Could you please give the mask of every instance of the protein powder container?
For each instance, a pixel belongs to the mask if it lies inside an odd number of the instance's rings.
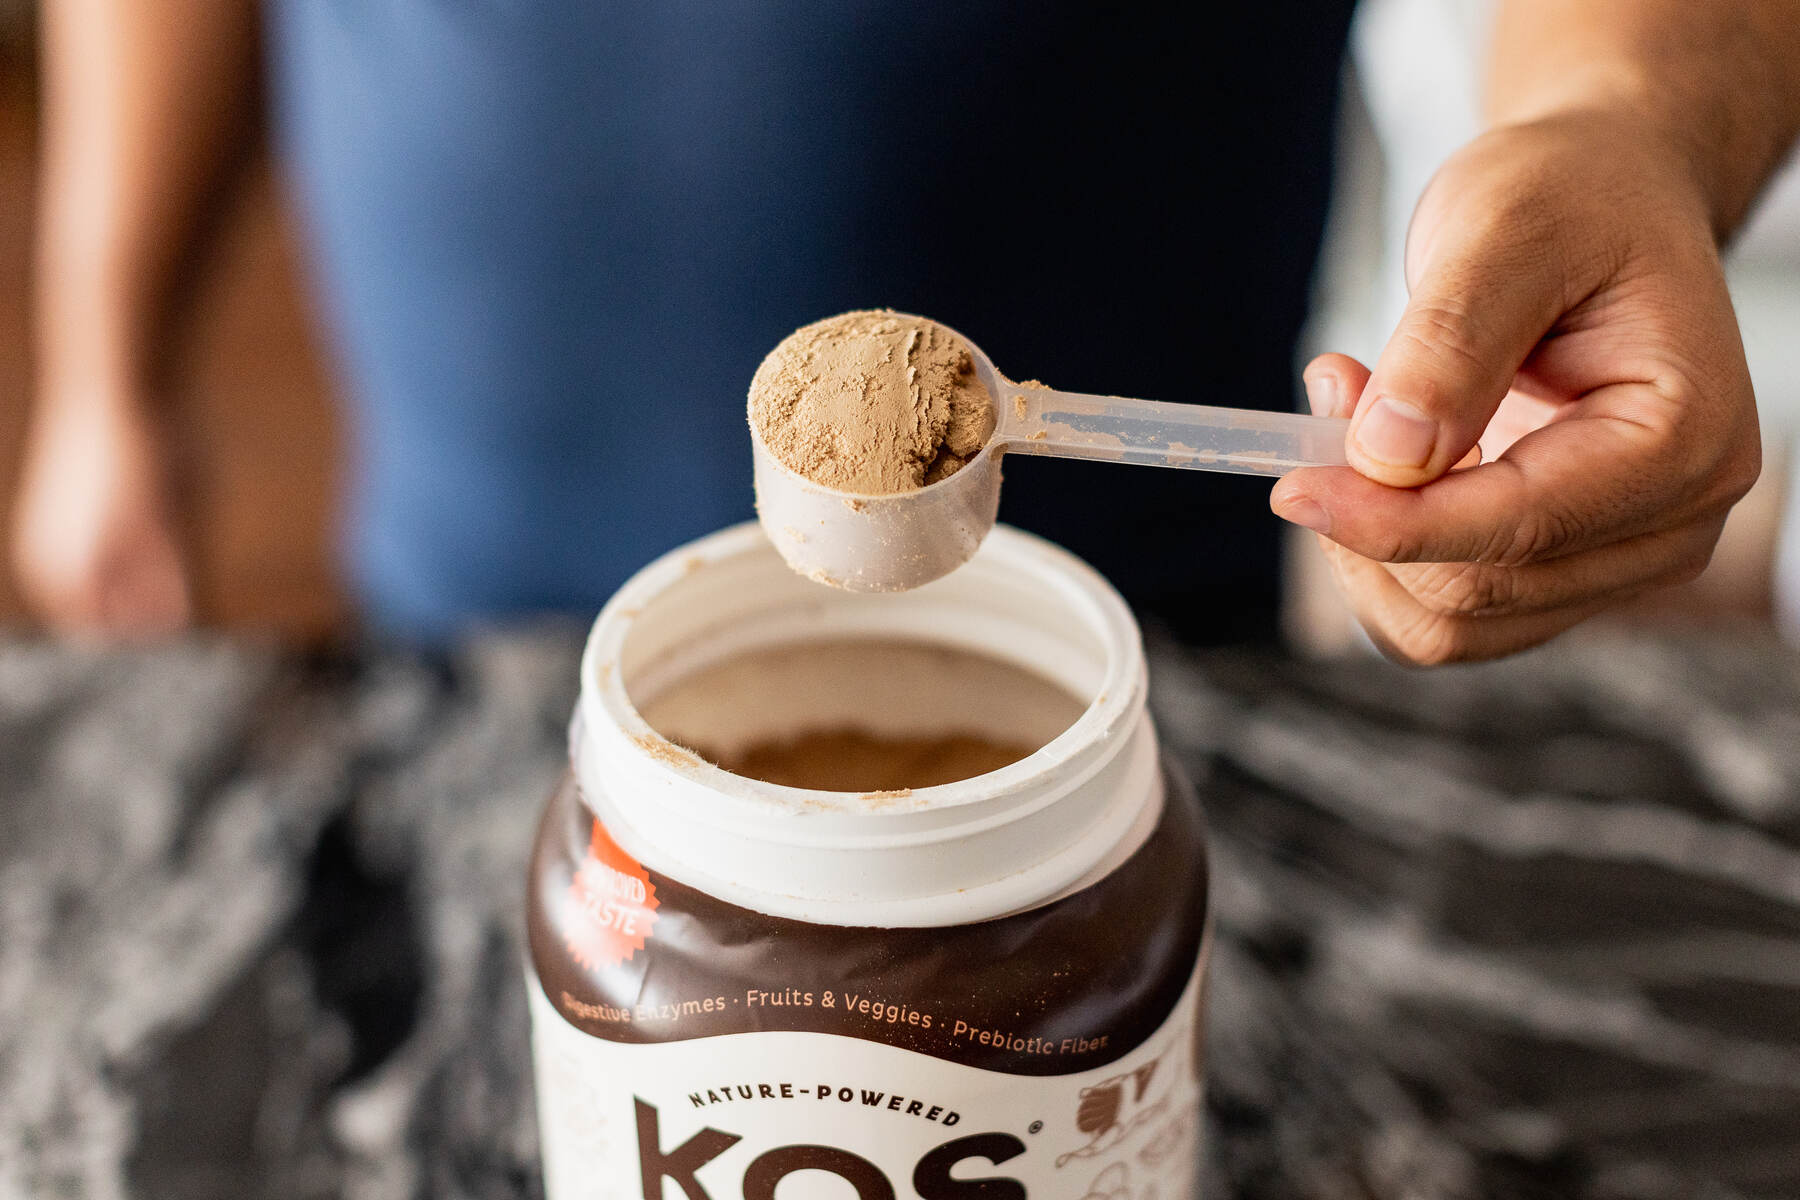
[[[1124,602],[1094,570],[1047,542],[1001,526],[962,570],[912,592],[872,596],[835,592],[794,575],[753,524],[677,549],[630,579],[598,617],[583,658],[570,775],[549,802],[532,857],[528,911],[536,1077],[547,1189],[552,1200],[1017,1200],[1180,1200],[1197,1194],[1208,887],[1201,815],[1194,792],[1161,758],[1148,713],[1141,637]]]

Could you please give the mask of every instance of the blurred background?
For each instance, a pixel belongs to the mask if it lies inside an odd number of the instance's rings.
[[[171,366],[171,414],[179,447],[183,518],[189,527],[199,619],[208,624],[269,630],[306,639],[340,628],[346,612],[330,546],[339,452],[330,377],[314,336],[293,229],[267,150],[259,147],[234,173],[193,270],[191,292],[180,308]],[[40,114],[34,5],[27,0],[0,3],[0,281],[0,472],[0,508],[10,529],[32,382],[28,307]],[[14,627],[35,624],[16,586],[12,554],[0,561],[0,621]]]
[[[1229,163],[1230,187],[1153,175],[1162,211],[1191,211],[1193,225],[1238,231],[1232,239],[1197,233],[1156,262],[1143,238],[1098,235],[1090,252],[1044,262],[1046,240],[1073,214],[1119,223],[1096,196],[1115,190],[1106,176],[1044,196],[1044,215],[996,225],[977,213],[937,221],[938,259],[895,267],[895,230],[864,228],[858,266],[817,287],[779,288],[753,335],[737,338],[707,387],[734,404],[759,347],[833,308],[887,304],[933,313],[976,333],[1004,367],[1070,387],[1275,408],[1292,406],[1299,363],[1325,348],[1373,359],[1403,302],[1397,251],[1412,201],[1437,161],[1473,133],[1483,5],[1382,0],[1363,6],[1341,90],[1332,66],[1346,46],[1348,3],[1317,10],[1313,26],[1296,33],[1276,18],[1237,18],[1230,39],[1269,44],[1286,65],[1277,76],[1250,65],[1195,97],[1261,114],[1254,137],[1215,121],[1184,153],[1189,166]],[[168,310],[162,385],[173,506],[198,624],[315,640],[354,628],[357,563],[380,556],[345,530],[352,478],[345,389],[380,375],[380,361],[346,382],[320,330],[337,320],[353,350],[369,313],[343,262],[367,251],[336,231],[361,214],[334,212],[320,194],[356,184],[330,165],[310,170],[318,239],[306,240],[283,165],[272,152],[260,77],[240,95],[249,133],[219,172]],[[1069,544],[1112,576],[1147,616],[1199,642],[1288,640],[1318,653],[1359,643],[1308,540],[1289,536],[1263,512],[1263,485],[1031,460],[1010,467],[1005,517]],[[1748,234],[1733,271],[1769,439],[1765,480],[1736,514],[1708,577],[1678,592],[1649,596],[1614,619],[1678,624],[1765,623],[1776,617],[1789,432],[1800,394],[1797,196],[1782,196]],[[0,289],[0,513],[10,531],[33,384],[29,304],[42,109],[33,4],[8,0],[0,14]],[[466,603],[481,619],[509,619],[547,608],[585,614],[650,553],[749,512],[736,424],[707,441],[722,491],[742,498],[711,506],[723,519],[676,521],[662,542],[627,546],[583,588],[478,596]],[[401,458],[375,434],[360,494],[375,512],[400,506],[379,482]],[[0,625],[30,628],[43,616],[25,604],[10,554],[0,566]],[[559,508],[518,506],[510,535],[503,512],[484,536],[502,543],[548,509],[570,524],[591,520],[566,500],[583,496],[572,484]],[[1052,109],[1042,116],[1053,137],[1116,139],[1104,116],[1082,123]],[[293,144],[320,158],[305,95],[287,98]],[[992,170],[1027,169],[1044,147],[1028,138],[1015,154],[994,156]],[[982,262],[981,275],[1017,275],[1011,288],[954,276],[960,262]],[[401,612],[398,631],[442,633],[445,622]],[[542,439],[546,478],[558,474],[555,435]],[[1135,307],[1100,299],[1121,285],[1134,289]],[[1197,333],[1177,305],[1196,306],[1207,332]],[[1017,112],[971,114],[1002,128]],[[327,265],[310,267],[309,244],[327,248]],[[416,284],[426,292],[443,281],[427,271]],[[602,519],[624,524],[633,514],[613,508]],[[320,291],[320,272],[341,282]]]
[[[836,310],[881,305],[926,312],[972,332],[1005,368],[1071,388],[1284,409],[1295,403],[1294,355],[1327,204],[1339,60],[1350,4],[1209,18],[1101,22],[1075,5],[1019,26],[1001,6],[898,18],[876,6],[798,40],[774,14],[719,23],[699,8],[611,44],[584,15],[552,40],[603,48],[568,55],[499,16],[367,10],[339,29],[305,5],[269,5],[245,65],[184,67],[182,87],[224,88],[209,136],[233,145],[208,185],[157,322],[156,423],[165,431],[171,510],[198,624],[316,638],[359,626],[428,639],[545,612],[591,613],[632,569],[681,541],[750,515],[742,389],[761,354],[792,327]],[[1256,481],[1033,460],[1010,465],[1003,518],[1051,536],[1095,563],[1150,618],[1198,642],[1267,641],[1276,635],[1282,534]],[[32,6],[6,8],[5,265],[5,381],[3,504],[17,503],[22,433],[34,404],[29,315],[34,190],[41,176],[44,64],[33,64]],[[26,606],[12,559],[0,573],[0,621],[30,626],[55,605]],[[1198,38],[1243,49],[1230,70],[1184,71]],[[966,186],[971,162],[992,178],[1030,181],[1023,201]],[[895,147],[857,133],[866,120],[911,128]],[[186,126],[150,124],[165,146],[191,155]],[[71,6],[69,41],[84,55],[83,8]],[[69,93],[97,90],[77,53]],[[841,50],[843,70],[809,70]],[[662,94],[672,72],[694,81]]]
[[[797,324],[881,303],[935,315],[974,335],[1005,370],[1074,389],[1289,409],[1304,357],[1329,348],[1373,358],[1400,309],[1399,241],[1429,170],[1474,130],[1485,0],[1142,6],[943,4],[818,5],[878,70],[812,71],[835,58],[796,5],[567,5],[569,28],[533,25],[558,5],[266,0],[283,53],[254,53],[224,112],[235,132],[185,249],[155,357],[175,520],[200,632],[107,650],[46,635],[6,554],[0,570],[0,1195],[401,1199],[538,1196],[518,933],[533,814],[562,773],[582,627],[617,582],[653,554],[751,513],[742,394],[759,357]],[[1790,169],[1742,239],[1730,267],[1769,444],[1765,471],[1703,578],[1507,662],[1418,674],[1366,655],[1310,545],[1268,514],[1266,481],[1038,460],[1009,464],[1004,517],[1058,538],[1113,577],[1150,627],[1152,701],[1167,748],[1207,796],[1217,935],[1209,1023],[1208,1195],[1258,1199],[1790,1200],[1800,1190],[1800,662],[1777,631],[1800,637],[1799,531],[1788,449],[1800,407],[1800,178]],[[32,256],[47,106],[32,3],[0,0],[0,516],[11,536],[33,391]],[[589,26],[623,10],[668,25],[613,43]],[[186,49],[176,1],[132,3]],[[866,135],[875,115],[925,114],[892,145]],[[612,149],[606,169],[561,170],[565,155]],[[496,482],[476,452],[493,443],[511,466]],[[655,439],[673,430],[705,444],[687,456]],[[462,635],[550,611],[572,618]],[[371,626],[448,646],[359,637]]]

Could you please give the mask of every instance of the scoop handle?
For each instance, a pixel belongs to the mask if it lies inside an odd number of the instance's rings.
[[[1350,422],[1343,419],[1063,392],[1031,385],[1007,384],[1002,393],[996,435],[1009,454],[1032,454],[1275,477],[1300,466],[1345,465],[1345,441]]]

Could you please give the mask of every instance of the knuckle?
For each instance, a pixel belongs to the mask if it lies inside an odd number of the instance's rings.
[[[1418,561],[1424,545],[1418,536],[1385,522],[1377,522],[1371,528],[1359,529],[1353,539],[1348,539],[1345,547],[1361,557],[1384,563],[1408,563]]]
[[[1680,586],[1695,582],[1705,573],[1711,562],[1712,554],[1708,552],[1687,556],[1675,565],[1665,580],[1667,586]]]
[[[1410,664],[1422,667],[1440,666],[1465,660],[1472,655],[1472,641],[1469,628],[1464,619],[1456,616],[1425,611],[1415,620],[1390,634],[1389,641],[1395,656]]]
[[[1421,569],[1413,577],[1409,589],[1417,600],[1428,609],[1442,615],[1476,615],[1493,613],[1510,607],[1517,599],[1516,576],[1512,571],[1476,562],[1432,564]]]
[[[1411,307],[1397,337],[1409,355],[1432,365],[1451,369],[1458,376],[1485,376],[1490,369],[1479,348],[1483,343],[1478,319],[1469,312],[1442,300],[1420,300]],[[1441,411],[1455,399],[1437,375],[1413,374],[1406,381],[1406,399],[1428,412]]]
[[[1670,402],[1663,421],[1656,426],[1657,441],[1652,466],[1681,483],[1683,498],[1701,511],[1722,512],[1741,500],[1759,480],[1762,467],[1762,444],[1753,399],[1747,397],[1725,405],[1707,401],[1728,386],[1709,388],[1682,374],[1661,385]]]
[[[1716,539],[1710,539],[1688,549],[1681,554],[1662,576],[1661,583],[1665,586],[1679,586],[1694,582],[1704,574],[1710,565],[1716,548]]]
[[[1734,505],[1748,494],[1760,478],[1762,466],[1762,459],[1760,439],[1751,439],[1745,447],[1729,456],[1716,481],[1719,498],[1725,507]]]
[[[1539,507],[1523,513],[1510,530],[1500,530],[1478,559],[1497,566],[1515,566],[1541,559],[1554,557],[1576,546],[1585,534],[1586,524],[1574,514],[1554,507]]]

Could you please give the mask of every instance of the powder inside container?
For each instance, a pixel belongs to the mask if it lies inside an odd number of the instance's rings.
[[[854,494],[887,495],[918,489],[954,474],[983,448],[997,425],[993,399],[975,374],[972,346],[949,329],[925,318],[880,311],[846,313],[803,327],[778,344],[756,371],[749,393],[749,419],[772,454],[788,468],[823,486]]]
[[[994,771],[1032,753],[1072,725],[1085,708],[1084,702],[1032,671],[975,653],[922,643],[872,639],[806,643],[753,650],[691,672],[638,704],[645,718],[663,736],[738,774],[784,785],[847,792],[892,792],[934,786]]]
[[[1002,768],[1033,753],[1037,747],[1021,743],[1004,743],[967,735],[904,738],[879,736],[854,728],[806,732],[790,739],[757,743],[736,754],[709,753],[703,744],[695,750],[734,774],[786,786],[831,791],[902,791],[959,781]]]

